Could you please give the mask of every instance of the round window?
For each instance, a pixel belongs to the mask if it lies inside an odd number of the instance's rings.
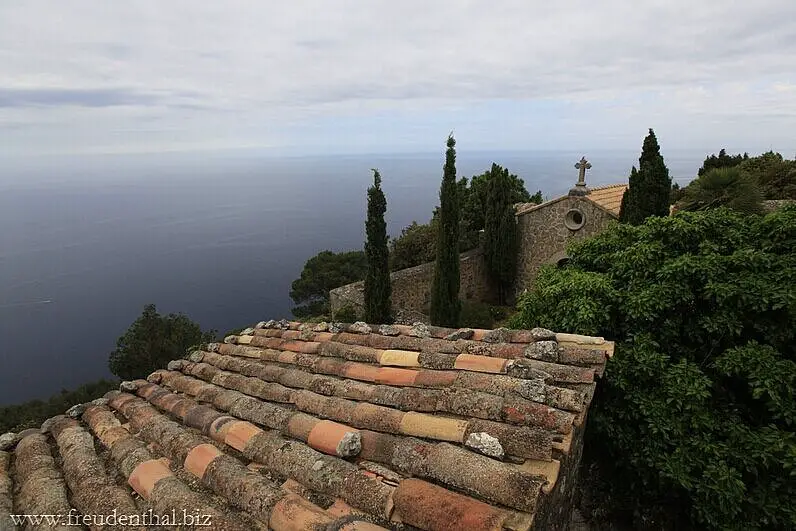
[[[577,209],[570,209],[567,213],[565,217],[565,226],[569,229],[574,231],[582,228],[585,223],[585,216],[581,210]]]

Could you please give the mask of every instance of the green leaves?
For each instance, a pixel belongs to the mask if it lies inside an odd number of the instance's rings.
[[[490,278],[497,288],[499,303],[504,305],[511,296],[511,292],[516,275],[519,246],[519,236],[514,207],[515,202],[511,192],[511,181],[508,170],[493,163],[488,179],[487,194],[485,209],[484,249],[485,259]]]
[[[440,193],[439,228],[436,246],[436,259],[435,274],[431,291],[430,319],[432,324],[442,326],[457,327],[460,318],[461,306],[459,298],[460,280],[459,276],[460,196],[456,179],[455,153],[455,140],[451,134],[447,141],[446,160],[443,170],[443,176]]]
[[[290,296],[298,306],[291,311],[298,317],[305,317],[329,314],[329,291],[335,288],[364,279],[367,268],[367,262],[364,251],[355,251],[336,253],[326,250],[307,260],[299,278],[293,281]]]
[[[365,319],[372,323],[391,323],[391,288],[389,262],[388,240],[384,216],[386,212],[386,199],[381,187],[381,177],[379,171],[374,169],[374,184],[367,190],[368,204],[366,226],[367,239],[365,243],[365,252],[367,264],[367,271],[364,285]]]
[[[146,378],[151,372],[164,367],[169,361],[184,357],[188,348],[199,343],[214,341],[215,331],[203,332],[200,326],[181,314],[159,315],[154,304],[146,305],[142,313],[117,341],[117,348],[109,355],[109,367],[111,372],[119,378],[126,379]]]
[[[760,214],[763,210],[762,203],[763,195],[757,181],[749,174],[737,166],[711,169],[686,186],[682,199],[678,203],[678,209],[688,211],[694,211],[714,209],[723,206],[745,214]]]
[[[664,515],[676,529],[796,529],[796,433],[796,231],[796,206],[789,206],[764,216],[744,216],[726,209],[650,218],[640,225],[614,225],[597,237],[569,246],[570,265],[562,269],[543,269],[532,292],[522,296],[512,326],[548,328],[602,336],[617,341],[616,355],[608,362],[604,379],[600,382],[588,425],[586,451],[611,486],[610,509],[642,526],[637,515]]]
[[[649,128],[649,134],[644,140],[638,170],[633,166],[629,179],[629,185],[623,197],[620,209],[620,220],[625,223],[636,225],[641,223],[650,216],[668,216],[672,185],[668,170],[660,153],[660,147],[653,130]]]

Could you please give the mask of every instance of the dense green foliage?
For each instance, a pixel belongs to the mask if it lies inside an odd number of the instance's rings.
[[[356,311],[353,306],[347,304],[337,310],[333,317],[335,321],[346,323],[353,323],[359,320]]]
[[[685,187],[680,187],[677,182],[673,182],[672,187],[670,193],[670,205],[673,205],[679,201],[684,196],[685,192]]]
[[[365,321],[373,323],[392,323],[391,312],[391,292],[388,243],[385,218],[386,208],[386,199],[381,187],[381,177],[379,171],[374,169],[374,184],[368,190],[368,205],[367,209],[365,253],[367,264],[367,270],[364,285]]]
[[[336,253],[326,250],[307,260],[299,278],[293,281],[290,292],[290,296],[297,305],[292,311],[295,316],[301,318],[310,316],[329,315],[330,311],[329,291],[335,288],[364,279],[367,271],[367,260],[364,251],[352,251]]]
[[[677,205],[678,210],[693,211],[716,209],[723,206],[739,212],[750,214],[763,212],[762,200],[763,197],[758,184],[754,178],[736,165],[712,169],[704,173],[685,188],[683,195]]]
[[[508,171],[493,163],[487,182],[487,195],[484,204],[484,257],[489,276],[495,287],[498,295],[498,302],[504,305],[510,298],[516,275],[519,246],[519,234],[515,214],[514,204],[517,202],[512,194],[511,178]]]
[[[85,384],[71,391],[65,389],[46,400],[34,400],[19,404],[0,407],[0,434],[10,431],[18,432],[30,428],[38,428],[44,420],[63,413],[74,405],[88,402],[101,397],[108,391],[119,388],[119,380],[102,380]]]
[[[438,231],[437,218],[433,218],[429,224],[419,224],[415,221],[403,229],[400,236],[390,241],[390,270],[395,271],[412,267],[435,260],[436,252],[436,239]]]
[[[796,528],[796,394],[796,206],[789,206],[764,216],[745,216],[723,208],[707,212],[683,212],[670,217],[648,219],[642,226],[616,224],[598,236],[570,247],[570,265],[561,269],[547,268],[541,273],[534,290],[522,299],[513,325],[528,328],[535,326],[603,336],[617,341],[617,349],[598,388],[588,424],[587,458],[605,480],[604,506],[616,515],[627,514],[634,528],[763,530]]]
[[[649,128],[649,134],[644,140],[638,170],[633,166],[629,179],[629,185],[622,199],[620,210],[620,220],[634,225],[642,223],[645,219],[651,216],[667,216],[669,212],[670,199],[672,184],[668,169],[660,152],[660,147],[653,130]]]
[[[473,176],[468,184],[466,179],[461,179],[460,189],[463,193],[461,203],[462,229],[465,234],[469,234],[471,239],[475,233],[477,242],[477,235],[479,231],[486,228],[490,206],[489,202],[490,184],[493,179],[497,177],[501,178],[501,186],[505,187],[506,201],[510,204],[536,202],[537,198],[541,203],[541,191],[531,196],[527,190],[523,180],[497,164],[493,163],[490,169],[479,175]]]
[[[488,187],[493,170],[489,170],[480,175],[475,176],[470,180],[462,177],[457,183],[457,189],[460,199],[459,252],[465,252],[478,246],[481,239],[480,231],[485,229]],[[439,228],[439,208],[435,208],[430,223],[420,225],[415,221],[403,229],[401,235],[391,241],[390,248],[390,269],[395,271],[434,261],[436,254],[436,239]],[[511,203],[533,203],[540,204],[543,200],[541,190],[530,196],[525,186],[524,181],[515,175],[509,173],[508,191]]]
[[[697,175],[701,176],[712,169],[728,168],[737,166],[749,158],[747,153],[734,155],[734,156],[727,155],[725,149],[721,149],[718,155],[712,154],[707,157],[698,171]]]
[[[513,313],[513,308],[505,306],[498,306],[473,300],[466,300],[462,302],[462,308],[460,322],[461,327],[488,329],[493,329],[501,325],[510,313]]]
[[[439,227],[436,248],[436,257],[435,272],[431,292],[430,319],[433,325],[456,327],[459,321],[461,306],[459,298],[460,280],[459,248],[460,214],[459,193],[456,178],[455,155],[455,139],[451,134],[447,141],[446,159],[443,170],[443,176],[440,193]]]
[[[765,199],[796,199],[796,160],[784,159],[780,153],[768,152],[758,156],[745,159],[738,167],[756,179]]]
[[[117,348],[109,355],[109,367],[112,374],[123,379],[146,378],[151,372],[164,367],[169,361],[184,357],[190,347],[215,340],[215,331],[203,332],[200,326],[182,314],[159,315],[154,304],[146,305],[142,313],[117,341]]]

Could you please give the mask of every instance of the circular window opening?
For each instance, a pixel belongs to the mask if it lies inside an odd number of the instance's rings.
[[[568,229],[573,230],[577,230],[583,227],[585,223],[585,217],[582,211],[578,209],[572,209],[567,212],[565,219],[565,224]]]

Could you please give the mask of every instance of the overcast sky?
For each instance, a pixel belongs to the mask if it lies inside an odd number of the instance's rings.
[[[461,149],[483,150],[504,149],[639,149],[647,128],[654,127],[663,148],[761,152],[773,148],[792,158],[796,149],[796,0],[672,0],[532,1],[402,0],[180,1],[67,1],[5,0],[0,3],[0,155],[23,156],[58,153],[155,152],[253,148],[274,153],[347,153],[442,150],[446,135],[453,129]]]

